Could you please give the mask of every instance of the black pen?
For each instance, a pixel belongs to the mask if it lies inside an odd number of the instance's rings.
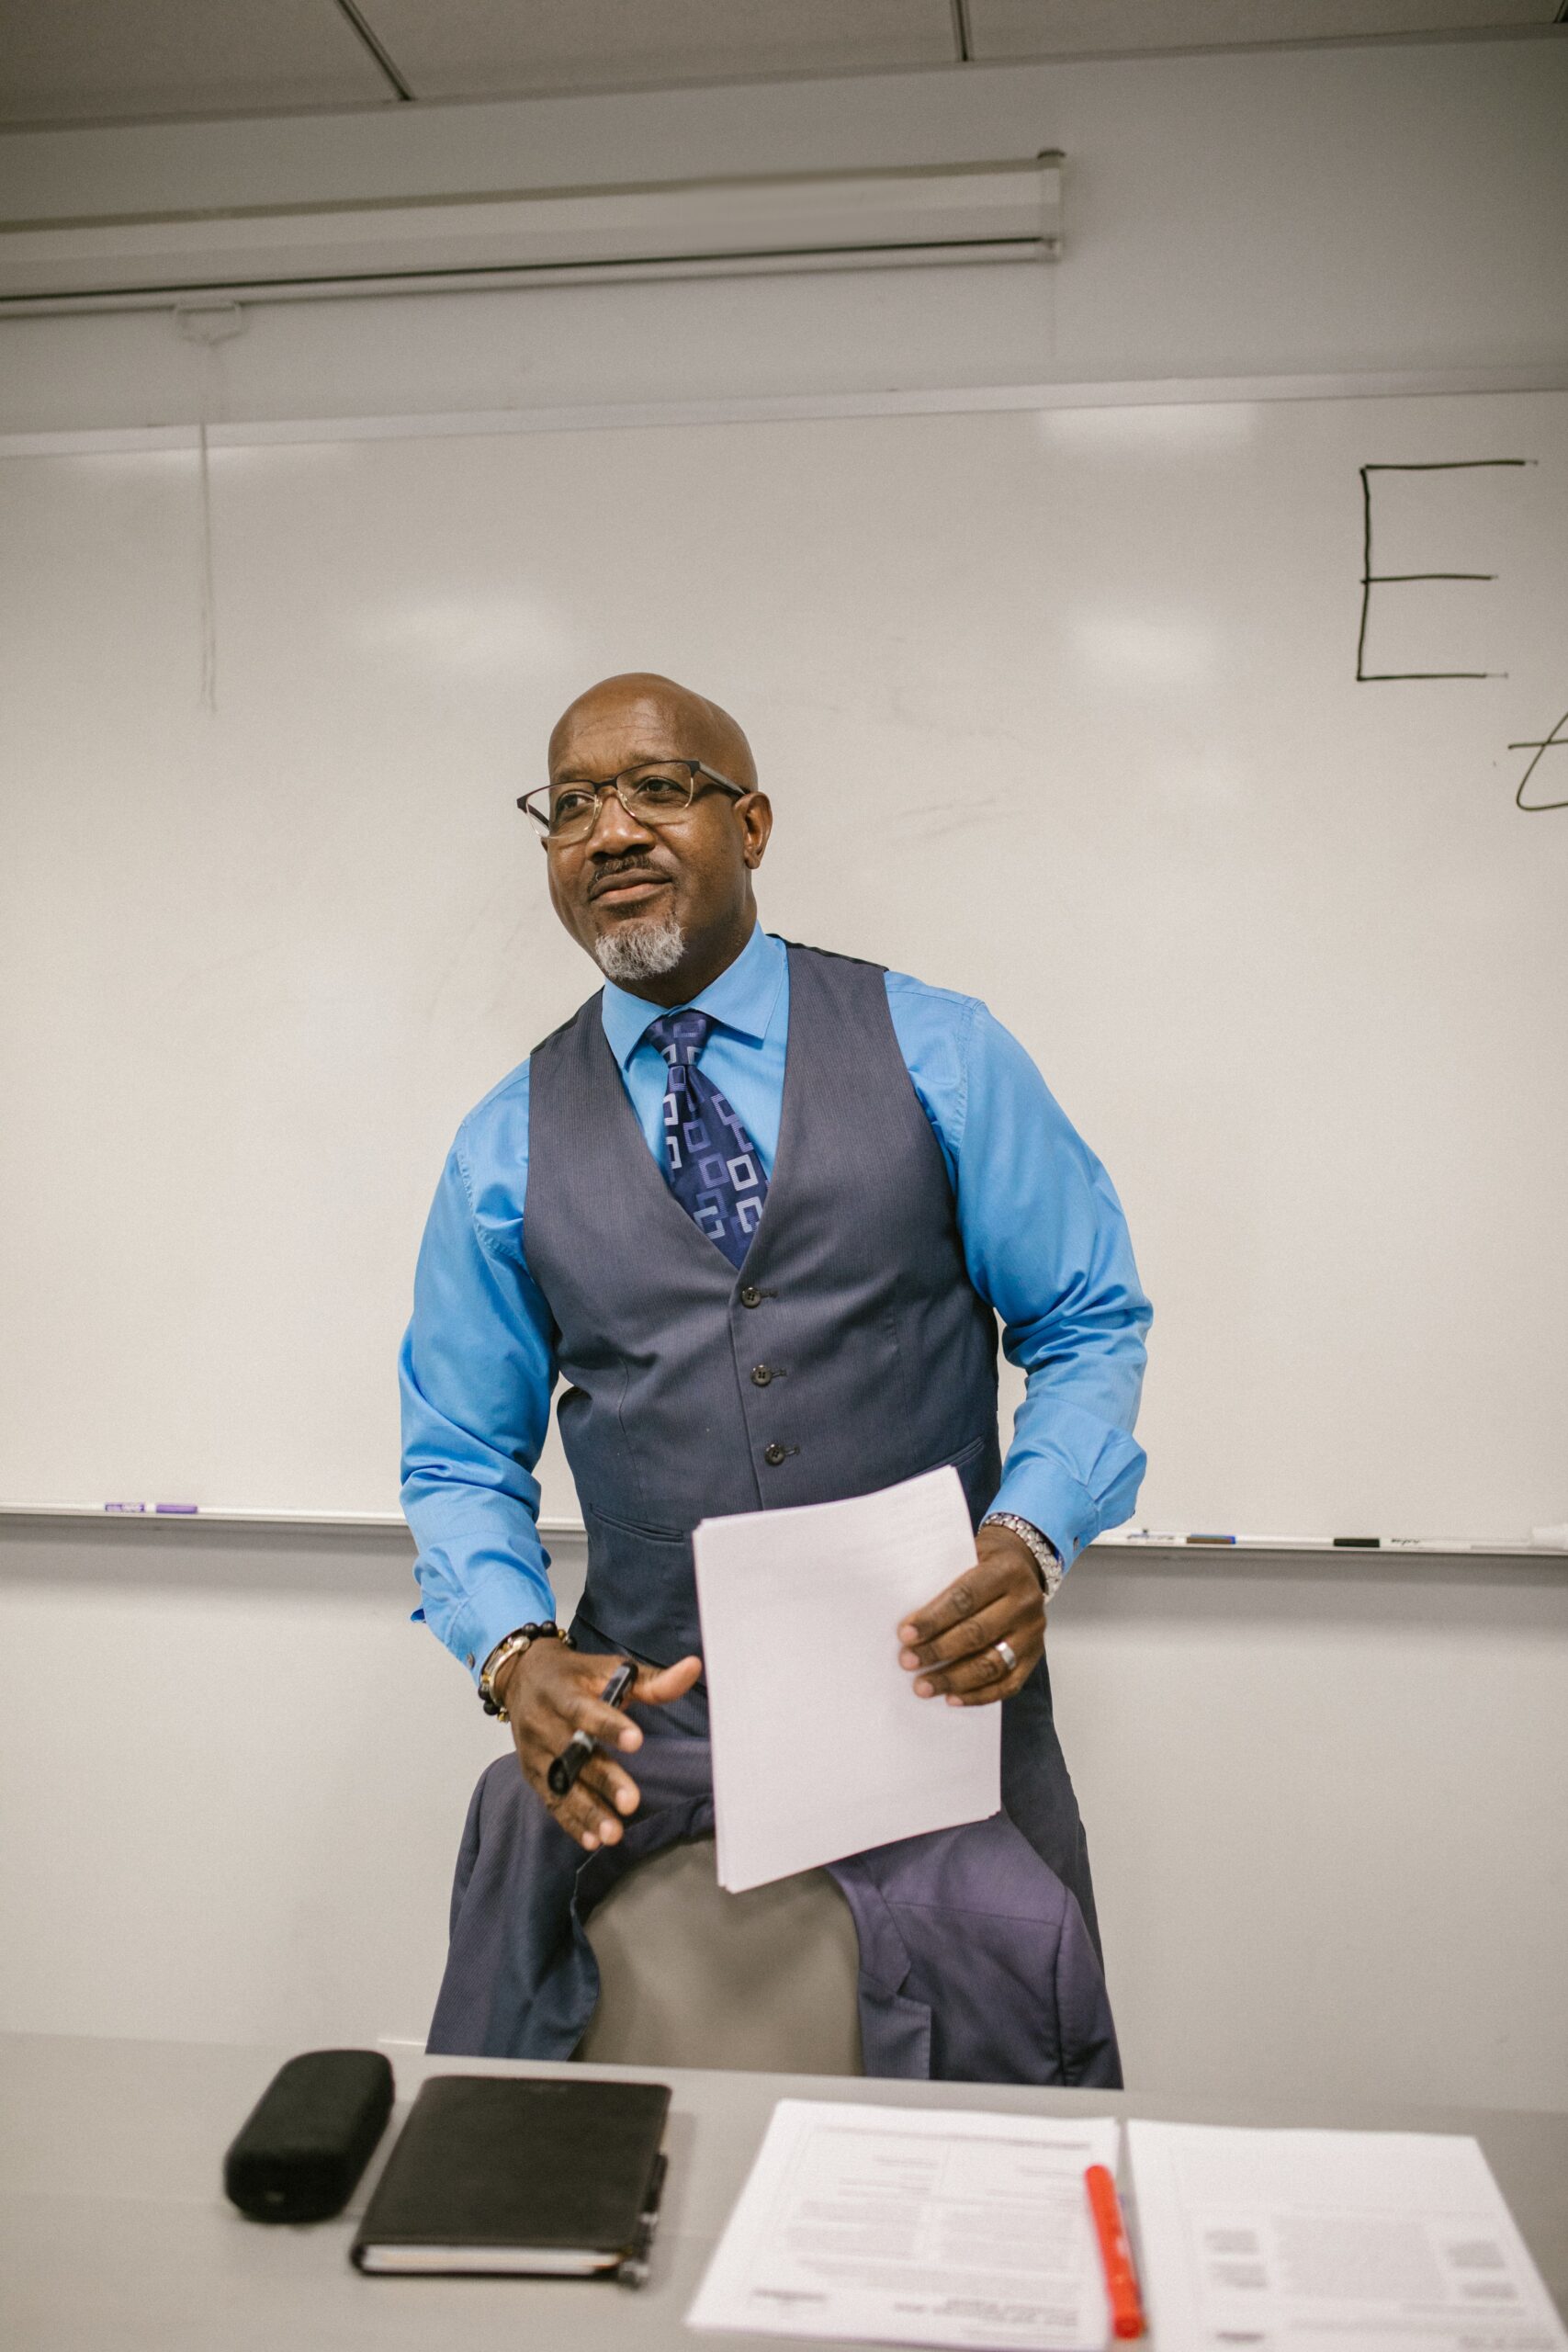
[[[587,1761],[595,1753],[596,1744],[592,1736],[581,1730],[574,1733],[566,1748],[551,1761],[547,1773],[547,1785],[554,1795],[564,1796],[569,1793]],[[620,1664],[600,1695],[606,1706],[619,1707],[635,1684],[637,1669],[634,1662],[625,1661]]]
[[[663,2189],[668,2168],[668,2158],[661,2153],[656,2156],[649,2186],[628,2253],[618,2267],[615,2275],[619,2283],[630,2289],[640,2288],[648,2279],[652,2240],[659,2222]]]

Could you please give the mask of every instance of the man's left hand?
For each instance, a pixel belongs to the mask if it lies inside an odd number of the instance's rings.
[[[1009,1697],[1020,1689],[1044,1652],[1045,1606],[1034,1558],[1018,1535],[1000,1525],[983,1525],[976,1538],[976,1565],[898,1627],[901,1666],[915,1674],[914,1690],[918,1698],[945,1696],[949,1704],[983,1705]],[[1005,1639],[1018,1662],[1011,1669],[994,1645]]]

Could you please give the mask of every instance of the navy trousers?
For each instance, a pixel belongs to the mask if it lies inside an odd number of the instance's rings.
[[[860,1949],[859,2002],[864,2073],[909,2078],[1120,2087],[1122,2072],[1097,1939],[1083,1833],[1055,1734],[1044,1662],[1003,1712],[1003,1809],[989,1819],[897,1842],[829,1865],[854,1919]],[[626,1871],[673,1842],[713,1835],[714,1812],[705,1702],[696,1692],[673,1707],[641,1712],[645,1740],[633,1767],[644,1799],[620,1843],[586,1856],[557,1825],[507,1754],[481,1775],[468,1809],[454,1883],[448,1960],[427,2044],[433,2053],[570,2059],[594,2009],[600,1980],[583,1923]],[[612,1650],[615,1645],[581,1620],[575,1629],[584,1647]]]

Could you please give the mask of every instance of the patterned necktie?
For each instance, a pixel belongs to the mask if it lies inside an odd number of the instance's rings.
[[[664,1057],[669,1069],[663,1107],[667,1177],[672,1193],[698,1227],[739,1268],[761,1214],[769,1185],[759,1152],[734,1109],[694,1065],[715,1023],[707,1013],[687,1009],[655,1020],[644,1034]]]

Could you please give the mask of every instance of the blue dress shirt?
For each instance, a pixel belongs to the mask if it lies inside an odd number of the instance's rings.
[[[1151,1311],[1140,1285],[1122,1210],[1108,1176],[1056,1104],[1026,1051],[979,1001],[889,971],[886,984],[897,1043],[948,1167],[970,1281],[1002,1320],[1005,1354],[1028,1375],[994,1509],[1020,1515],[1047,1535],[1064,1562],[1133,1510],[1145,1459],[1133,1437]],[[523,1063],[485,1097],[460,1126],[430,1214],[416,1270],[413,1311],[400,1359],[403,1410],[403,1508],[416,1540],[423,1618],[473,1672],[513,1627],[555,1612],[537,1523],[539,1487],[532,1474],[547,1433],[556,1371],[551,1315],[524,1261],[523,1223],[528,1158],[528,1062]],[[788,961],[784,943],[757,927],[737,959],[691,1003],[716,1021],[699,1065],[749,1128],[771,1179],[780,1125],[789,1016]],[[650,1152],[661,1165],[665,1061],[643,1033],[665,1009],[606,982],[602,1020]]]

